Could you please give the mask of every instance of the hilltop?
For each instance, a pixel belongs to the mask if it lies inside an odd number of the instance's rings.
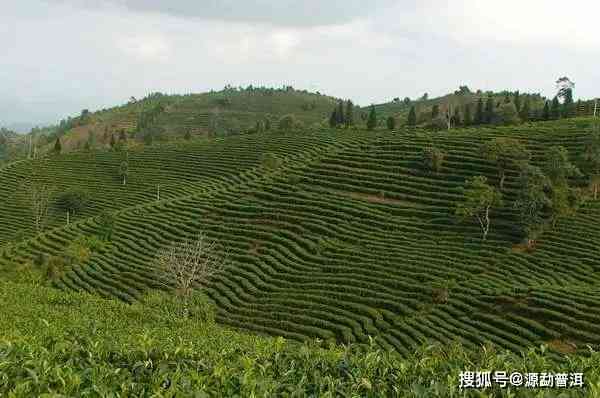
[[[118,139],[121,134],[126,134],[128,138],[135,138],[139,141],[166,141],[183,138],[187,134],[193,136],[205,137],[210,136],[215,137],[254,131],[259,122],[264,129],[266,123],[275,126],[284,115],[293,114],[301,125],[308,128],[325,122],[337,100],[328,96],[287,87],[278,89],[250,86],[246,88],[227,87],[223,90],[197,94],[173,95],[154,93],[138,100],[132,97],[127,104],[113,108],[92,112],[85,110],[77,117],[64,120],[46,137],[43,151],[51,150],[55,137],[60,137],[65,151],[83,149],[86,143],[96,148],[108,147],[112,134]]]

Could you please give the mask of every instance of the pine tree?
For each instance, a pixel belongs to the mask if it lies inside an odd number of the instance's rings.
[[[492,97],[490,95],[487,100],[485,108],[484,119],[484,123],[489,124],[493,121],[494,115],[494,102]]]
[[[483,99],[479,98],[477,105],[476,110],[474,121],[474,124],[477,125],[483,124],[484,120],[484,108]]]
[[[552,101],[550,111],[550,115],[552,119],[559,119],[560,117],[560,104],[557,96],[555,96]]]
[[[354,105],[352,101],[348,100],[346,104],[346,106],[345,123],[347,128],[353,125],[354,123]]]
[[[563,106],[563,117],[571,117],[573,113],[573,93],[571,88],[564,90],[564,94],[563,97],[564,101]]]
[[[519,91],[518,90],[515,92],[514,99],[514,103],[515,107],[517,110],[517,112],[520,112],[521,108],[521,100]]]
[[[395,121],[394,117],[390,116],[386,119],[387,128],[391,131],[395,129]]]
[[[58,154],[60,154],[62,150],[62,147],[61,142],[59,137],[57,137],[55,143],[54,148],[54,152]]]
[[[415,108],[414,106],[411,106],[408,116],[407,122],[408,126],[416,126],[417,122],[417,120]]]
[[[374,105],[371,105],[370,111],[369,114],[367,121],[367,126],[368,130],[372,130],[376,127],[377,123],[377,117]]]
[[[337,118],[338,120],[337,111],[337,107],[335,107],[330,116],[329,121],[329,125],[331,128],[335,128],[337,125]]]
[[[432,112],[431,117],[432,120],[436,119],[439,115],[439,106],[438,104],[434,104],[432,108]]]
[[[345,124],[344,105],[343,101],[340,100],[338,103],[337,116],[336,120],[337,124],[337,126],[341,126],[341,125]]]
[[[522,122],[526,122],[529,121],[530,115],[529,117],[530,111],[530,107],[529,100],[530,99],[526,98],[523,105],[519,111],[519,115]]]
[[[463,123],[465,127],[471,126],[472,122],[471,108],[470,104],[466,104],[465,106],[464,119]]]
[[[545,120],[549,120],[550,118],[550,113],[549,102],[545,100],[545,104],[542,113],[542,119]]]
[[[459,126],[462,124],[461,115],[458,106],[457,106],[454,111],[454,115],[452,117],[452,124],[455,126]]]

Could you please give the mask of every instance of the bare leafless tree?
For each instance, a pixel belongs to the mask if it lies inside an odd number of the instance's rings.
[[[213,277],[224,270],[228,263],[228,253],[215,241],[209,240],[202,231],[194,240],[186,240],[174,243],[168,247],[158,252],[156,259],[160,282],[164,285],[175,289],[177,295],[183,299],[185,313],[187,314],[187,305],[194,288],[201,286],[206,286]]]
[[[38,169],[44,166],[37,164],[33,165],[31,174],[24,182],[22,186],[25,196],[27,204],[31,212],[34,227],[37,233],[40,233],[44,228],[46,224],[49,209],[55,193],[55,187],[45,182],[39,177],[40,173]]]

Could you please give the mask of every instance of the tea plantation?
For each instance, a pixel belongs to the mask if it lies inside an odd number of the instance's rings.
[[[330,130],[287,133],[274,132],[151,147],[127,154],[114,152],[76,153],[14,163],[0,170],[0,268],[3,278],[28,283],[40,256],[59,254],[79,236],[96,234],[99,227],[98,213],[108,209],[116,212],[116,226],[111,242],[52,282],[60,290],[94,294],[140,305],[150,289],[159,288],[153,259],[160,248],[203,232],[226,247],[234,264],[205,288],[219,324],[263,335],[276,336],[309,344],[316,338],[326,343],[343,343],[394,354],[395,361],[410,358],[425,344],[460,345],[468,352],[480,352],[482,344],[516,353],[543,345],[548,347],[552,360],[560,361],[563,354],[581,354],[582,359],[600,347],[600,301],[599,280],[600,202],[591,200],[539,239],[534,251],[522,250],[516,211],[511,207],[519,186],[517,169],[507,170],[503,208],[493,212],[489,238],[483,242],[478,224],[456,220],[453,209],[462,197],[464,182],[469,177],[484,174],[493,185],[498,183],[497,168],[481,157],[480,144],[500,136],[518,139],[531,151],[533,164],[542,164],[547,149],[557,144],[567,148],[572,162],[580,161],[592,119],[579,118],[506,127],[460,129],[436,133],[413,129],[390,131]],[[91,203],[66,226],[64,214],[52,207],[45,232],[35,234],[21,185],[35,167],[36,178],[64,190],[82,188],[90,192]],[[428,172],[422,168],[422,150],[433,144],[448,154],[439,172]],[[0,348],[0,363],[8,351],[8,361],[36,354],[18,345]],[[130,166],[127,184],[123,185],[116,171],[126,155]],[[135,346],[129,359],[144,362]],[[353,392],[358,395],[370,395],[353,384]],[[447,293],[444,300],[435,299],[441,288]],[[376,396],[392,393],[380,386]],[[56,352],[44,351],[51,362]],[[98,361],[109,361],[105,354],[98,355]],[[443,393],[420,396],[451,396]]]

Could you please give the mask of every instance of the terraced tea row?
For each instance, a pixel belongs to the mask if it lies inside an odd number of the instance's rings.
[[[247,136],[229,144],[247,148],[257,139],[261,150],[288,155],[285,164],[271,171],[247,163],[242,174],[232,172],[199,190],[191,185],[189,190],[158,203],[147,203],[120,211],[112,245],[73,269],[58,283],[59,287],[92,292],[133,302],[145,289],[156,287],[153,259],[158,249],[203,231],[229,249],[233,266],[206,289],[218,307],[218,321],[235,327],[302,340],[311,337],[332,340],[366,343],[371,335],[381,344],[407,355],[425,340],[443,342],[458,340],[471,347],[487,341],[514,350],[541,342],[566,341],[583,350],[585,344],[600,345],[598,278],[600,258],[596,250],[600,229],[593,221],[600,215],[600,203],[590,202],[572,219],[560,223],[558,229],[545,235],[534,253],[522,253],[511,250],[519,238],[510,204],[496,214],[488,242],[481,243],[477,225],[456,222],[451,213],[466,177],[481,174],[497,182],[496,169],[481,158],[476,148],[485,140],[500,136],[518,137],[525,142],[539,164],[550,145],[565,144],[574,158],[580,153],[587,133],[583,120],[526,126],[516,131],[506,128],[470,130],[433,134],[419,132],[377,133],[324,132],[313,136]],[[98,227],[92,218],[64,228],[58,228],[14,248],[4,256],[5,267],[9,258],[25,261],[35,258],[39,252],[56,253],[78,234],[93,233]],[[446,164],[438,174],[425,173],[420,166],[421,148],[433,142],[448,153]],[[509,170],[504,197],[510,203],[517,187],[517,170]],[[447,293],[445,299],[436,299],[440,291]],[[232,164],[244,158],[228,157]],[[177,167],[176,160],[166,166]]]

